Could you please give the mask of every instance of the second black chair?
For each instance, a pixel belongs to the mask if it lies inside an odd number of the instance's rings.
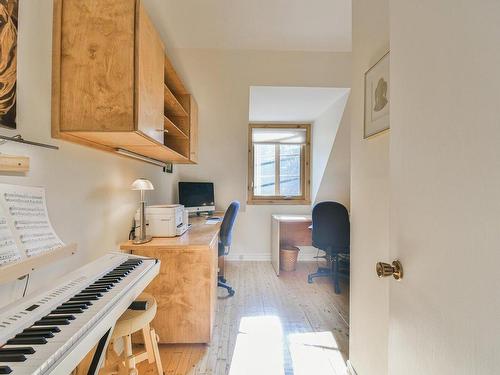
[[[312,213],[312,245],[326,253],[325,257],[327,261],[328,267],[319,267],[317,272],[312,274],[308,275],[308,282],[312,283],[314,277],[329,276],[333,276],[335,293],[340,294],[339,273],[339,255],[348,255],[350,250],[350,228],[349,215],[347,210],[342,204],[335,202],[320,202],[314,206]]]
[[[229,253],[232,240],[232,232],[235,220],[239,210],[240,205],[238,201],[232,201],[225,213],[221,226],[219,234],[218,251],[219,257],[228,255]],[[234,289],[228,284],[226,280],[223,276],[218,276],[218,287],[226,288],[230,296],[233,296],[235,293]]]

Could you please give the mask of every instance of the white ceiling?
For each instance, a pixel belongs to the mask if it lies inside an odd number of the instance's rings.
[[[351,51],[351,0],[146,0],[147,8],[153,11],[153,18],[160,21],[172,47],[183,48],[274,50],[323,51]]]
[[[250,89],[249,112],[249,122],[312,122],[325,112],[329,107],[349,91],[349,89],[343,88],[300,87],[282,87],[260,86],[252,86]]]

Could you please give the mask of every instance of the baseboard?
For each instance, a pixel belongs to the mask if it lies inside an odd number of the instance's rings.
[[[230,253],[229,255],[225,256],[225,260],[230,261],[265,261],[270,262],[271,258],[270,254],[255,254],[235,253]]]
[[[239,253],[231,252],[225,257],[227,261],[271,261],[271,254],[257,253]],[[298,257],[298,262],[304,262],[317,261],[317,258],[315,258],[318,254],[318,250],[311,246],[299,246],[300,249]]]
[[[351,360],[347,360],[347,375],[357,375],[357,374],[353,367],[351,362],[349,361]]]

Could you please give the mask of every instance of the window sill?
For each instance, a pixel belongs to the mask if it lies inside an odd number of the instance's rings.
[[[248,205],[310,205],[311,201],[307,199],[306,200],[292,199],[250,199],[246,201]]]

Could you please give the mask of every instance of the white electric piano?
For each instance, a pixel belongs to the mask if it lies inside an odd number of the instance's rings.
[[[24,375],[37,374],[68,375],[95,346],[96,348],[88,373],[97,374],[101,364],[116,321],[159,272],[160,261],[121,253],[110,253],[70,273],[54,282],[54,288],[47,290],[39,290],[0,309],[0,374]]]

